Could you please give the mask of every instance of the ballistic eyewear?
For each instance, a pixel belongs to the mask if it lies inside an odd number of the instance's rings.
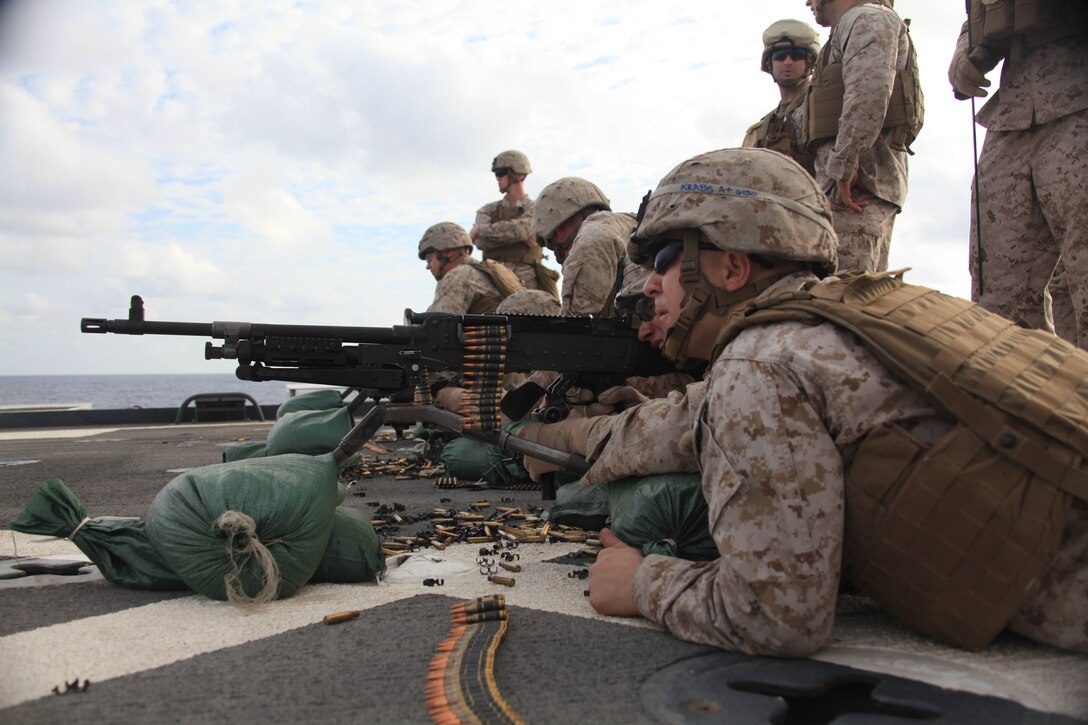
[[[776,50],[771,55],[772,60],[777,61],[783,61],[788,57],[795,61],[807,60],[809,52],[802,48],[793,47]]]
[[[680,240],[668,241],[665,246],[660,249],[655,256],[653,264],[653,271],[662,276],[677,258],[683,248],[684,243]],[[721,251],[719,248],[711,244],[703,242],[699,242],[698,247],[701,250],[716,251]]]
[[[510,168],[503,167],[501,168],[494,169],[494,173],[497,178],[501,178],[507,176],[511,172]]]

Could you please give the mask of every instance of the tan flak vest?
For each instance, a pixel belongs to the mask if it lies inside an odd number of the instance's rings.
[[[845,90],[841,63],[830,63],[832,41],[830,37],[818,56],[813,77],[808,89],[804,110],[804,119],[798,132],[801,144],[807,149],[816,141],[835,138],[838,134]],[[909,33],[908,20],[908,61],[904,69],[897,71],[882,129],[895,129],[890,145],[897,150],[910,152],[910,147],[920,132],[924,119],[924,101],[916,59],[916,50]]]
[[[1082,0],[968,0],[969,34],[972,45],[980,45],[990,49],[1008,49],[1017,43],[1029,46],[1049,42],[1058,38],[1084,33],[1088,27],[1088,5]]]
[[[522,290],[524,286],[516,274],[503,265],[489,260],[479,261],[468,256],[464,262],[487,275],[498,291],[497,295],[489,295],[481,297],[474,302],[468,310],[468,314],[489,314],[494,312],[502,301],[515,292]]]
[[[542,262],[543,256],[543,250],[538,246],[531,247],[519,242],[510,244],[498,246],[485,251],[484,256],[485,260],[495,260],[506,263],[525,264],[533,265],[537,280],[540,289],[549,293],[558,298],[558,290],[557,281],[559,277],[559,273],[544,266]],[[519,206],[515,207],[499,204],[491,216],[492,223],[517,219],[524,215],[525,209]]]
[[[779,321],[831,322],[855,333],[882,364],[957,424],[933,446],[926,446],[901,427],[889,424],[868,433],[846,472],[844,570],[851,581],[904,623],[940,642],[973,650],[984,648],[1009,622],[1055,559],[1073,498],[1088,501],[1088,353],[1047,332],[1025,329],[970,302],[901,281],[902,270],[875,275],[861,274],[830,282],[800,281],[728,319],[715,354],[746,327]]]
[[[785,109],[777,108],[769,113],[748,129],[744,145],[759,148],[767,148],[791,157],[803,166],[810,175],[814,175],[815,156],[803,148],[793,123],[790,120],[790,116],[803,100],[803,96],[797,101],[788,105]]]

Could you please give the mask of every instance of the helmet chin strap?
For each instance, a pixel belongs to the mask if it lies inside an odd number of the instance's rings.
[[[465,255],[464,251],[452,250],[444,254],[439,253],[442,263],[439,268],[440,276],[436,279],[441,280]]]
[[[733,291],[728,291],[713,285],[698,270],[699,232],[694,229],[685,229],[683,233],[683,247],[680,260],[681,268],[680,281],[686,293],[678,318],[666,333],[661,350],[662,356],[682,367],[689,366],[688,348],[693,324],[707,313],[725,316],[736,303],[757,296],[777,281],[795,270],[753,281]]]

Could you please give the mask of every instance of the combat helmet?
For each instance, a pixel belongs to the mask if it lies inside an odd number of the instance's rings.
[[[492,161],[491,171],[495,172],[500,169],[509,169],[516,173],[523,174],[530,174],[532,171],[528,157],[523,152],[516,150],[506,150],[497,155]]]
[[[467,231],[458,224],[451,222],[441,222],[430,227],[425,231],[418,245],[418,255],[420,260],[425,259],[428,251],[443,251],[467,247],[471,249],[473,243]]]
[[[762,37],[764,48],[761,59],[761,71],[771,74],[771,56],[775,51],[795,47],[801,48],[807,51],[809,55],[806,69],[810,74],[814,67],[815,61],[820,49],[820,45],[817,33],[812,27],[802,21],[791,19],[783,19],[772,23],[763,33]]]
[[[585,210],[611,210],[609,201],[595,184],[585,179],[577,177],[564,177],[546,186],[540,193],[535,203],[533,215],[533,232],[540,246],[546,246],[555,234],[558,227],[579,212]]]
[[[561,310],[559,302],[553,294],[542,290],[530,289],[522,289],[508,296],[499,304],[494,314],[511,314],[545,316],[558,316]]]
[[[698,249],[708,244],[724,251],[739,252],[766,258],[803,262],[820,276],[834,271],[837,263],[836,240],[828,199],[810,175],[795,160],[766,148],[722,149],[693,157],[672,169],[644,199],[638,215],[638,223],[628,245],[628,256],[637,263],[650,268],[657,252],[671,242],[681,242],[681,281],[687,293],[678,319],[666,336],[663,355],[680,363],[685,360],[690,326],[707,311],[722,314],[738,301],[751,297],[770,283],[766,279],[729,293],[710,284],[698,269]]]

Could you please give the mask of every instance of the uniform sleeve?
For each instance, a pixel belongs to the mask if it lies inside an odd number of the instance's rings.
[[[841,33],[832,42],[842,42],[842,69],[845,90],[837,137],[826,166],[827,177],[839,181],[849,181],[857,169],[859,156],[874,146],[882,130],[897,69],[901,21],[892,13],[876,10],[872,12],[859,12],[850,22],[849,26],[835,29]]]
[[[476,276],[470,268],[464,265],[460,265],[450,270],[437,284],[434,299],[426,312],[442,312],[458,314],[465,314],[471,307],[473,303],[480,294],[480,287],[474,278]]]
[[[760,124],[758,124],[748,128],[742,141],[741,148],[753,148],[757,147],[758,141],[758,133]]]
[[[494,203],[485,206],[478,210],[475,222],[476,236],[474,240],[477,247],[485,251],[498,247],[516,243],[524,243],[532,237],[532,213],[525,213],[516,219],[492,222],[492,212],[498,204]]]
[[[564,261],[561,297],[561,316],[585,316],[601,314],[607,308],[614,294],[619,258],[612,236],[603,229],[589,228],[575,243],[569,257]]]
[[[833,623],[840,568],[843,515],[843,473],[840,453],[794,373],[772,363],[731,360],[723,372],[712,377],[705,401],[698,413],[695,437],[713,538],[721,556],[714,562],[694,562],[653,555],[643,560],[635,578],[635,599],[641,613],[683,639],[728,650],[775,656],[808,656],[826,641]]]
[[[596,427],[587,440],[588,458],[593,461],[592,467],[582,480],[587,484],[605,483],[630,476],[683,471],[694,472],[697,468],[691,433],[696,412],[704,398],[706,385],[703,381],[687,386],[684,392],[673,392],[666,397],[653,399],[613,416],[608,416],[608,425]]]

